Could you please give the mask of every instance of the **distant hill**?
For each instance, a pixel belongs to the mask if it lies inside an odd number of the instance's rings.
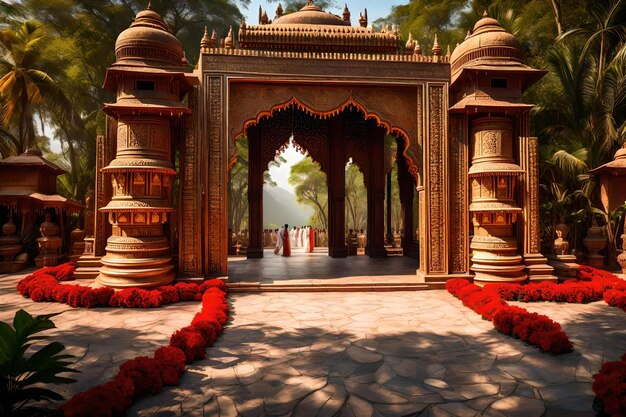
[[[313,213],[313,208],[303,205],[298,204],[295,195],[289,191],[279,187],[269,187],[265,186],[263,189],[263,204],[264,228],[273,225],[277,227],[286,223],[290,225],[304,225],[308,223],[310,217]]]

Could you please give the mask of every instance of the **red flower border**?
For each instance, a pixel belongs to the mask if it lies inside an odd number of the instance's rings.
[[[76,395],[59,408],[65,417],[107,417],[121,414],[135,402],[142,398],[158,394],[167,385],[177,385],[187,365],[206,356],[206,347],[211,346],[223,329],[228,317],[229,307],[226,300],[226,286],[222,280],[216,279],[206,281],[201,284],[178,283],[174,285],[163,286],[150,291],[136,288],[125,289],[117,292],[109,288],[93,288],[74,285],[65,285],[58,282],[72,280],[76,264],[68,263],[54,267],[43,268],[21,280],[17,286],[19,293],[36,301],[56,301],[66,303],[74,307],[84,307],[88,308],[105,306],[118,307],[134,307],[149,308],[180,301],[201,300],[202,306],[189,325],[173,333],[168,346],[163,346],[156,350],[153,356],[141,356],[127,361],[122,364],[118,373],[112,380]]]
[[[206,280],[201,284],[179,282],[174,285],[166,285],[150,290],[138,288],[128,288],[118,291],[108,288],[94,288],[77,285],[62,284],[58,281],[70,281],[74,279],[75,264],[70,262],[59,266],[43,268],[24,278],[18,282],[17,287],[18,292],[25,297],[29,297],[36,302],[56,302],[65,303],[73,307],[93,308],[98,307],[153,308],[181,301],[200,301],[204,293],[211,288],[217,288],[225,292],[226,287],[223,281],[219,279]]]
[[[503,300],[512,301],[530,302],[539,301],[548,301],[574,303],[586,303],[603,299],[608,304],[626,310],[626,281],[606,271],[583,265],[578,272],[577,279],[572,279],[560,284],[549,282],[522,284],[488,284],[484,286],[485,291],[498,294]]]
[[[620,361],[608,362],[603,363],[599,372],[593,376],[594,380],[592,388],[596,396],[594,403],[594,410],[599,412],[603,411],[610,416],[626,416],[626,354],[622,356]]]
[[[532,313],[520,307],[510,306],[501,298],[497,292],[489,292],[477,285],[471,283],[464,279],[454,279],[446,282],[446,289],[453,295],[461,300],[463,304],[478,313],[485,319],[492,321],[497,330],[505,334],[517,337],[530,344],[539,347],[542,351],[557,354],[565,353],[572,350],[573,345],[561,328],[560,324],[543,315]]]

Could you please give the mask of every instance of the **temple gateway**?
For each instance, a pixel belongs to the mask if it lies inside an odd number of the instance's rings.
[[[180,43],[156,12],[144,9],[118,38],[115,46],[116,62],[108,69],[104,87],[116,92],[116,102],[103,105],[108,118],[106,135],[98,139],[97,177],[92,251],[84,260],[99,265],[98,282],[111,287],[154,286],[183,278],[228,277],[228,172],[236,157],[236,141],[245,136],[249,142],[249,257],[263,257],[263,171],[291,139],[318,163],[328,179],[329,224],[328,241],[330,257],[345,257],[345,166],[350,157],[364,173],[368,208],[366,255],[383,257],[385,177],[391,168],[382,146],[386,135],[393,135],[397,144],[398,180],[405,231],[405,254],[419,259],[418,275],[425,283],[440,283],[454,277],[473,277],[477,284],[494,281],[556,280],[540,251],[537,138],[529,136],[529,113],[532,106],[522,101],[523,92],[545,74],[523,64],[520,43],[486,13],[460,45],[445,54],[435,37],[433,49],[428,54],[410,37],[403,48],[396,28],[374,31],[368,27],[366,10],[353,27],[348,9],[339,17],[323,11],[310,2],[299,11],[285,16],[279,8],[272,22],[261,12],[258,26],[242,22],[237,35],[232,30],[220,41],[205,31],[197,67],[190,71]]]

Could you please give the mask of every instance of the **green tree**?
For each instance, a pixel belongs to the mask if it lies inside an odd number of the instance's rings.
[[[328,191],[326,179],[326,175],[322,172],[318,164],[307,156],[299,162],[292,165],[288,182],[295,187],[295,193],[298,202],[311,206],[314,210],[312,226],[325,229],[328,229],[327,209],[328,201]]]
[[[16,131],[15,136],[6,138],[11,142],[5,142],[5,150],[9,149],[15,154],[19,154],[35,144],[36,133],[35,122],[36,117],[43,118],[47,115],[52,115],[60,121],[70,124],[77,121],[73,120],[74,113],[70,103],[59,86],[48,73],[42,69],[41,50],[46,38],[42,25],[38,21],[30,20],[23,23],[17,31],[7,28],[0,31],[0,42],[3,48],[3,55],[0,59],[0,96],[2,96],[2,115],[1,122],[4,127],[5,131]]]
[[[367,222],[367,190],[364,184],[364,177],[357,163],[349,162],[346,169],[345,180],[346,210],[346,228],[350,229],[358,230],[362,228],[366,228]]]

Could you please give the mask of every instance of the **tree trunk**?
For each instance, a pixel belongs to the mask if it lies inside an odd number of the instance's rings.
[[[564,33],[563,30],[561,12],[561,7],[560,0],[551,0],[551,3],[553,8],[555,21],[557,28],[558,36],[560,36]]]

